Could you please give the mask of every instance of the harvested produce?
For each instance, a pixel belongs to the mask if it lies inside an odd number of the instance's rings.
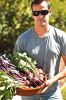
[[[3,99],[5,96],[5,100],[7,100],[8,96],[9,98],[13,98],[12,97],[16,92],[16,88],[18,87],[31,88],[35,88],[41,85],[45,82],[47,78],[46,75],[42,69],[38,69],[36,66],[36,61],[29,57],[28,57],[26,53],[21,54],[21,53],[16,52],[8,55],[4,55],[0,56],[0,95],[0,99],[3,100]],[[7,91],[7,93],[6,92],[3,96],[3,94],[6,89]],[[4,89],[1,90],[1,88],[2,88]],[[10,88],[10,92],[9,90]],[[5,95],[7,94],[7,96]],[[7,86],[7,89],[6,88]]]

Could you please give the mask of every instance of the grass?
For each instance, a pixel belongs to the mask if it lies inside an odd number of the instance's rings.
[[[63,89],[62,89],[61,93],[62,91],[63,100],[66,100],[66,87]]]

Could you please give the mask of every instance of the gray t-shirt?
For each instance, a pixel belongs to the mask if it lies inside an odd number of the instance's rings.
[[[42,37],[43,38],[38,37],[36,33],[35,32],[33,27],[31,28],[27,31],[20,35],[16,42],[15,47],[15,49],[14,50],[22,53],[23,52],[27,52],[28,55],[33,58],[37,61],[37,65],[39,68],[43,68],[45,72],[48,76],[48,78],[52,78],[58,73],[59,69],[59,65],[60,59],[62,55],[66,55],[66,36],[65,32],[62,31],[50,25],[49,26],[49,31],[46,36]],[[55,88],[57,85],[56,83]]]
[[[37,61],[37,66],[40,68],[44,68],[44,70],[45,70],[48,75],[49,73],[49,78],[51,78],[56,74],[58,73],[59,67],[60,58],[62,55],[66,55],[66,34],[62,31],[54,27],[50,26],[49,27],[49,31],[47,35],[41,38],[37,36],[33,28],[32,28],[20,35],[16,42],[15,49],[17,51],[22,53],[23,52],[27,52],[28,55],[33,58]]]

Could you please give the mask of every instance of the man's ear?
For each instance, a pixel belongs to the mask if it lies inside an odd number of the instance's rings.
[[[52,14],[52,10],[50,8],[49,10],[49,16],[53,15]]]
[[[35,15],[34,17],[32,13],[32,17],[34,20],[35,17]]]
[[[34,17],[32,13],[31,11],[32,17],[33,19]]]
[[[32,15],[33,20],[34,18],[34,16]]]

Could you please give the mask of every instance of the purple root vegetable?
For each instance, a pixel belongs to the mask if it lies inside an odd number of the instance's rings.
[[[34,76],[33,73],[30,72],[30,74],[28,74],[28,79],[31,80],[32,80]]]
[[[38,69],[39,74],[45,74],[43,70],[42,69]]]
[[[20,84],[22,84],[26,86],[27,87],[31,87],[32,88],[42,85],[47,78],[43,70],[42,69],[38,69],[37,67],[37,72],[35,74],[30,71],[29,68],[27,71],[26,69],[22,70],[21,70],[12,64],[9,64],[9,62],[5,60],[0,57],[0,70],[4,71],[5,72],[16,81]],[[12,65],[13,65],[13,66],[12,67]]]

